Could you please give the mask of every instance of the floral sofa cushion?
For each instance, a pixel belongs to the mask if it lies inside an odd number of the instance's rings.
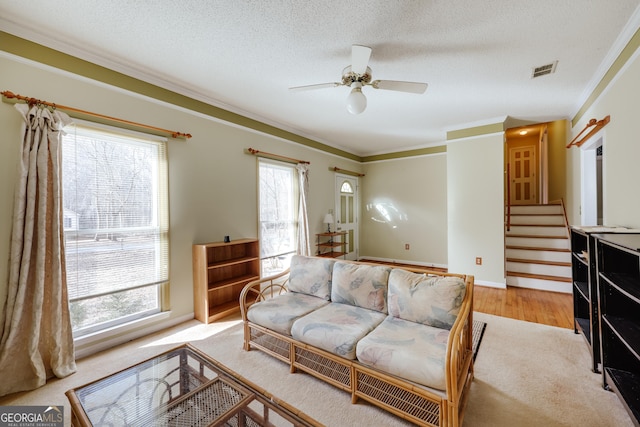
[[[332,302],[347,304],[381,312],[387,315],[387,291],[390,268],[386,266],[380,266],[364,265],[338,261],[334,264],[331,297]]]
[[[333,266],[336,261],[334,259],[314,257],[309,257],[298,255],[294,255],[291,260],[288,288],[290,291],[302,293],[315,296],[326,300],[330,300],[331,292],[332,270]]]
[[[400,319],[389,315],[384,321],[369,334],[358,342],[356,351],[358,360],[363,364],[419,384],[439,390],[446,390],[445,364],[447,342],[450,331],[443,329],[429,326]]]
[[[399,318],[439,328],[450,329],[455,321],[466,292],[466,287],[463,279],[455,276],[427,276],[423,274],[419,274],[400,269],[392,269],[389,278],[388,302],[390,315]]]
[[[329,301],[317,297],[295,292],[288,292],[271,299],[268,299],[254,304],[250,306],[247,312],[247,317],[250,321],[282,334],[289,336],[291,335],[291,328],[295,320],[325,305],[329,304]]]
[[[291,336],[297,340],[351,360],[355,359],[356,355],[355,349],[357,342],[370,332],[385,319],[386,315],[377,311],[370,310],[346,304],[334,303],[332,302],[296,320],[291,329]]]

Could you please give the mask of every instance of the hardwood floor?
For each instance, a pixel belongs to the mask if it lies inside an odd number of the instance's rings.
[[[502,289],[475,285],[474,290],[474,311],[516,319],[565,328],[573,329],[573,300],[571,294],[553,292],[514,287],[509,287]]]

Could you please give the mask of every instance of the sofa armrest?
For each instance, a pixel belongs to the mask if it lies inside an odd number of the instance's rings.
[[[287,284],[289,276],[290,270],[288,269],[281,273],[247,283],[241,292],[239,299],[241,314],[243,321],[247,322],[247,311],[252,304],[271,298],[284,293],[288,292]]]
[[[473,374],[473,335],[472,331],[473,321],[473,298],[474,276],[465,275],[466,292],[458,316],[450,331],[445,367],[447,375],[447,394],[449,402],[450,418],[457,425],[462,422],[462,414],[458,412],[464,407]]]

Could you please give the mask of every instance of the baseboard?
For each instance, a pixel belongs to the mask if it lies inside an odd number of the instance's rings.
[[[507,286],[506,283],[493,282],[480,280],[474,279],[474,285],[478,285],[488,287],[498,288],[502,289],[506,289]]]
[[[149,318],[127,324],[98,333],[74,339],[76,359],[80,359],[110,348],[182,323],[194,319],[194,313],[188,314],[170,319],[170,312],[163,312]]]

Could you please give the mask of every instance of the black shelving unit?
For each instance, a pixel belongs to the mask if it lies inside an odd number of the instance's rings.
[[[593,350],[593,339],[591,335],[592,328],[591,301],[589,286],[589,275],[588,246],[589,236],[581,230],[575,228],[571,228],[571,273],[573,281],[573,329],[576,334],[581,333],[588,345],[590,350]],[[594,359],[594,367],[597,371],[597,364]]]
[[[589,348],[591,355],[593,372],[600,372],[599,368],[601,363],[600,350],[600,337],[598,311],[596,258],[595,241],[590,228],[582,227],[571,227],[571,234],[572,272],[574,316],[574,332],[582,334]],[[594,228],[594,230],[603,231],[603,227]]]
[[[640,426],[640,234],[593,234],[596,242],[600,322],[603,386],[615,392],[619,397],[636,425]]]

